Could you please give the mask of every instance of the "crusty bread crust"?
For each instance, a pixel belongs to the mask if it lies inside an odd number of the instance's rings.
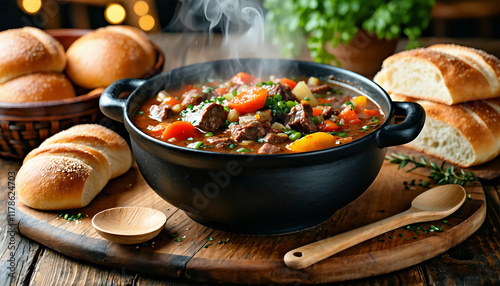
[[[52,72],[50,73],[34,73],[21,76],[10,80],[0,85],[0,101],[16,103],[29,102],[38,102],[67,99],[75,97],[76,95],[73,85],[64,74]]]
[[[463,167],[469,167],[481,164],[491,160],[500,154],[500,126],[498,123],[500,119],[500,105],[497,110],[491,105],[499,103],[497,99],[464,103],[451,106],[402,96],[395,94],[391,94],[392,100],[403,101],[414,101],[422,105],[426,113],[426,121],[423,129],[417,138],[405,146],[450,162]]]
[[[449,54],[462,59],[477,70],[481,72],[486,79],[488,80],[492,93],[496,95],[496,96],[500,96],[500,60],[494,56],[487,53],[481,50],[476,49],[452,44],[437,44],[432,46],[428,47],[428,49],[432,49],[441,52]]]
[[[117,177],[126,172],[130,167],[132,163],[132,157],[130,149],[126,141],[119,135],[113,131],[103,126],[96,124],[81,124],[60,132],[46,139],[40,146],[41,147],[51,144],[58,143],[73,143],[87,146],[95,149],[103,153],[106,157],[110,166],[111,178]]]
[[[488,81],[483,74],[474,68],[462,59],[452,55],[431,49],[420,48],[408,51],[406,51],[396,54],[386,59],[383,64],[381,71],[375,75],[374,80],[376,82],[389,92],[450,105],[463,102],[485,99],[495,97]]]
[[[98,29],[83,36],[74,42],[68,49],[66,53],[68,62],[67,64],[66,73],[73,83],[82,87],[92,89],[102,87],[106,87],[117,80],[125,78],[140,78],[146,75],[153,69],[156,59],[156,53],[152,44],[144,33],[137,28],[120,26],[112,26]]]
[[[125,140],[114,132],[102,126],[94,124],[81,124],[56,134],[48,139],[39,147],[31,151],[26,157],[16,178],[16,189],[19,194],[20,201],[33,208],[45,210],[58,210],[84,207],[89,204],[92,200],[104,187],[112,176],[116,177],[126,172],[131,166],[131,153]]]
[[[66,65],[66,56],[63,46],[54,38],[45,32],[37,28],[28,27],[17,29],[12,29],[0,32],[0,84],[17,77],[31,73],[38,72],[62,72]]]

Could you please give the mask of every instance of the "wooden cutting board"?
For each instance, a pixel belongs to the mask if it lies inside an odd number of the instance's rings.
[[[87,208],[63,212],[71,214],[83,213],[83,219],[69,222],[59,217],[59,212],[44,212],[31,209],[18,202],[16,213],[20,233],[63,254],[97,264],[119,267],[134,271],[203,282],[221,282],[254,284],[269,283],[326,283],[368,277],[391,272],[414,265],[441,254],[466,239],[480,227],[486,217],[486,205],[484,192],[479,182],[466,185],[468,198],[459,210],[443,221],[437,221],[415,225],[410,228],[400,228],[386,233],[341,252],[321,262],[301,270],[290,269],[283,263],[283,255],[290,250],[308,243],[334,235],[393,215],[409,208],[412,199],[427,189],[417,185],[421,181],[428,181],[426,171],[419,169],[407,174],[408,167],[398,170],[397,166],[386,161],[372,186],[361,196],[349,205],[338,211],[328,221],[309,229],[289,234],[265,236],[245,235],[229,233],[205,227],[193,221],[183,212],[164,201],[148,187],[136,167],[119,178],[112,180]],[[91,219],[98,211],[113,207],[130,205],[151,207],[163,211],[168,218],[165,228],[156,238],[144,244],[128,246],[112,243],[100,237],[92,228]],[[425,232],[431,225],[442,226],[443,232]],[[406,188],[405,183],[410,186],[413,179],[416,185]]]

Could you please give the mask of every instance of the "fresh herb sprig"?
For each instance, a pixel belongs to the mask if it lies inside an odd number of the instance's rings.
[[[431,174],[427,177],[432,180],[438,185],[454,184],[458,184],[464,186],[468,182],[472,182],[477,180],[475,175],[472,171],[467,172],[462,169],[458,172],[455,172],[453,165],[445,168],[445,162],[444,160],[440,166],[434,162],[427,160],[422,156],[421,156],[419,161],[414,157],[399,153],[392,153],[391,155],[386,157],[391,163],[398,164],[398,169],[400,169],[411,163],[415,166],[407,171],[410,172],[418,168],[428,168],[431,170]]]

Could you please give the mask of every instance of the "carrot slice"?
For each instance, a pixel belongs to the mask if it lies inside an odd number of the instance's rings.
[[[348,123],[355,124],[361,123],[361,121],[356,114],[354,110],[353,109],[352,111],[350,106],[346,106],[339,115],[338,117],[344,120],[344,123]]]
[[[376,116],[380,115],[380,112],[378,110],[368,109],[364,109],[362,112],[365,116],[370,117]]]
[[[281,84],[289,86],[292,90],[297,84],[296,82],[287,78],[282,78],[277,81],[281,83]]]
[[[330,132],[335,131],[341,128],[334,122],[332,120],[326,119],[328,120],[325,120],[318,125],[319,130],[325,132]]]
[[[161,138],[165,140],[172,138],[174,138],[180,140],[184,140],[191,137],[196,137],[199,133],[198,131],[191,123],[183,121],[176,121],[168,125],[163,133]]]
[[[264,88],[260,87],[251,87],[241,92],[233,98],[228,102],[228,106],[233,109],[235,109],[241,114],[249,113],[254,112],[264,107],[264,105],[268,95],[268,91]]]
[[[319,108],[313,108],[313,116],[316,117],[318,115],[322,114],[323,110]]]
[[[227,93],[228,93],[228,88],[224,87],[221,87],[214,90],[221,95],[223,95]]]
[[[241,72],[232,77],[230,81],[234,84],[242,85],[244,84],[248,85],[253,83],[255,80],[255,79],[252,75],[242,72]]]
[[[169,96],[163,99],[163,103],[168,104],[172,106],[176,105],[177,104],[181,104],[181,101],[177,99],[174,97]]]

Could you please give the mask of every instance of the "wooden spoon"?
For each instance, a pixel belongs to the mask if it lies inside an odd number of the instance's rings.
[[[162,212],[151,208],[141,207],[119,207],[115,208],[107,209],[96,214],[92,220],[92,224],[95,230],[104,238],[117,243],[124,244],[135,244],[147,241],[159,234],[163,228],[166,222],[166,215]]]
[[[415,198],[411,204],[411,208],[406,211],[371,224],[331,237],[288,251],[284,256],[284,262],[288,267],[296,269],[301,269],[309,266],[350,247],[388,231],[407,225],[415,223],[442,219],[456,211],[463,203],[466,197],[465,189],[459,185],[450,184],[437,187],[426,191]]]

